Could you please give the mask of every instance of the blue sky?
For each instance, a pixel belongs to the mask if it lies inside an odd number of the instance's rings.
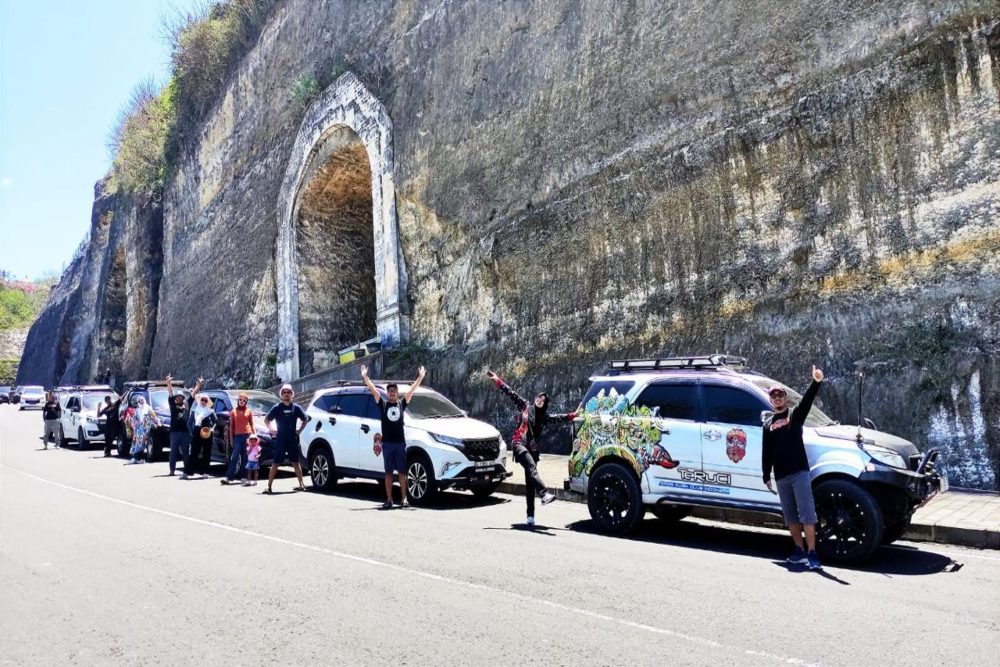
[[[70,259],[89,228],[94,183],[106,173],[111,162],[106,149],[108,130],[136,84],[149,77],[165,82],[169,69],[169,51],[162,34],[162,18],[202,3],[197,0],[0,0],[0,267],[20,278],[36,278],[47,272],[59,272]]]

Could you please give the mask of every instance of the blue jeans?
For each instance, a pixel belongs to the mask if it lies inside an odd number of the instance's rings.
[[[248,435],[234,435],[232,439],[233,441],[233,446],[226,474],[226,478],[230,480],[245,476],[245,467],[247,460],[247,445]]]
[[[186,431],[180,432],[170,431],[170,450],[168,458],[169,472],[174,475],[178,460],[186,460],[190,443],[190,436]]]

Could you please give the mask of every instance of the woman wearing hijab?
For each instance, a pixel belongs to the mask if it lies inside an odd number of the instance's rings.
[[[543,392],[538,394],[530,403],[509,386],[494,372],[488,370],[487,377],[513,401],[518,410],[517,420],[512,438],[512,445],[515,461],[524,468],[527,506],[527,525],[531,527],[535,526],[534,511],[534,502],[536,494],[543,504],[547,504],[555,500],[555,495],[549,491],[538,473],[536,464],[539,459],[539,443],[543,428],[549,421],[572,421],[576,416],[575,412],[563,414],[548,414],[549,396]]]
[[[210,469],[211,454],[214,429],[217,420],[211,400],[207,395],[200,394],[190,409],[191,419],[193,423],[193,429],[189,454],[185,461],[185,469],[180,479],[188,479],[199,473],[204,476],[208,476]]]
[[[147,456],[152,429],[161,425],[159,418],[147,403],[145,397],[139,396],[134,410],[130,416],[132,431],[132,445],[130,451],[130,459],[128,464],[144,463]]]

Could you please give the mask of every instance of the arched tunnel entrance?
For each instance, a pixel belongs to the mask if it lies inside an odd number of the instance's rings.
[[[277,375],[285,382],[336,364],[338,350],[377,336],[384,348],[392,348],[409,340],[409,314],[406,298],[406,276],[400,245],[395,199],[392,123],[384,106],[352,73],[346,73],[329,86],[307,109],[294,143],[277,203],[278,238],[276,252],[278,338]]]
[[[376,336],[376,293],[371,168],[365,147],[359,136],[348,127],[339,127],[325,139],[303,181],[296,220],[296,247],[299,317],[298,336],[300,376],[337,364],[337,350]]]

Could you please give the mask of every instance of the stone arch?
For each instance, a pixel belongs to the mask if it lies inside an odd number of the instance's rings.
[[[371,174],[371,208],[373,232],[375,300],[375,323],[378,336],[384,348],[391,348],[407,341],[409,333],[408,311],[405,303],[406,279],[399,239],[393,173],[392,123],[385,108],[351,72],[338,77],[307,109],[293,147],[279,195],[277,208],[278,232],[276,259],[277,268],[278,336],[277,373],[284,380],[297,379],[300,374],[299,260],[297,250],[297,225],[304,187],[331,154],[331,144],[343,143],[346,129],[359,139],[367,155]]]

